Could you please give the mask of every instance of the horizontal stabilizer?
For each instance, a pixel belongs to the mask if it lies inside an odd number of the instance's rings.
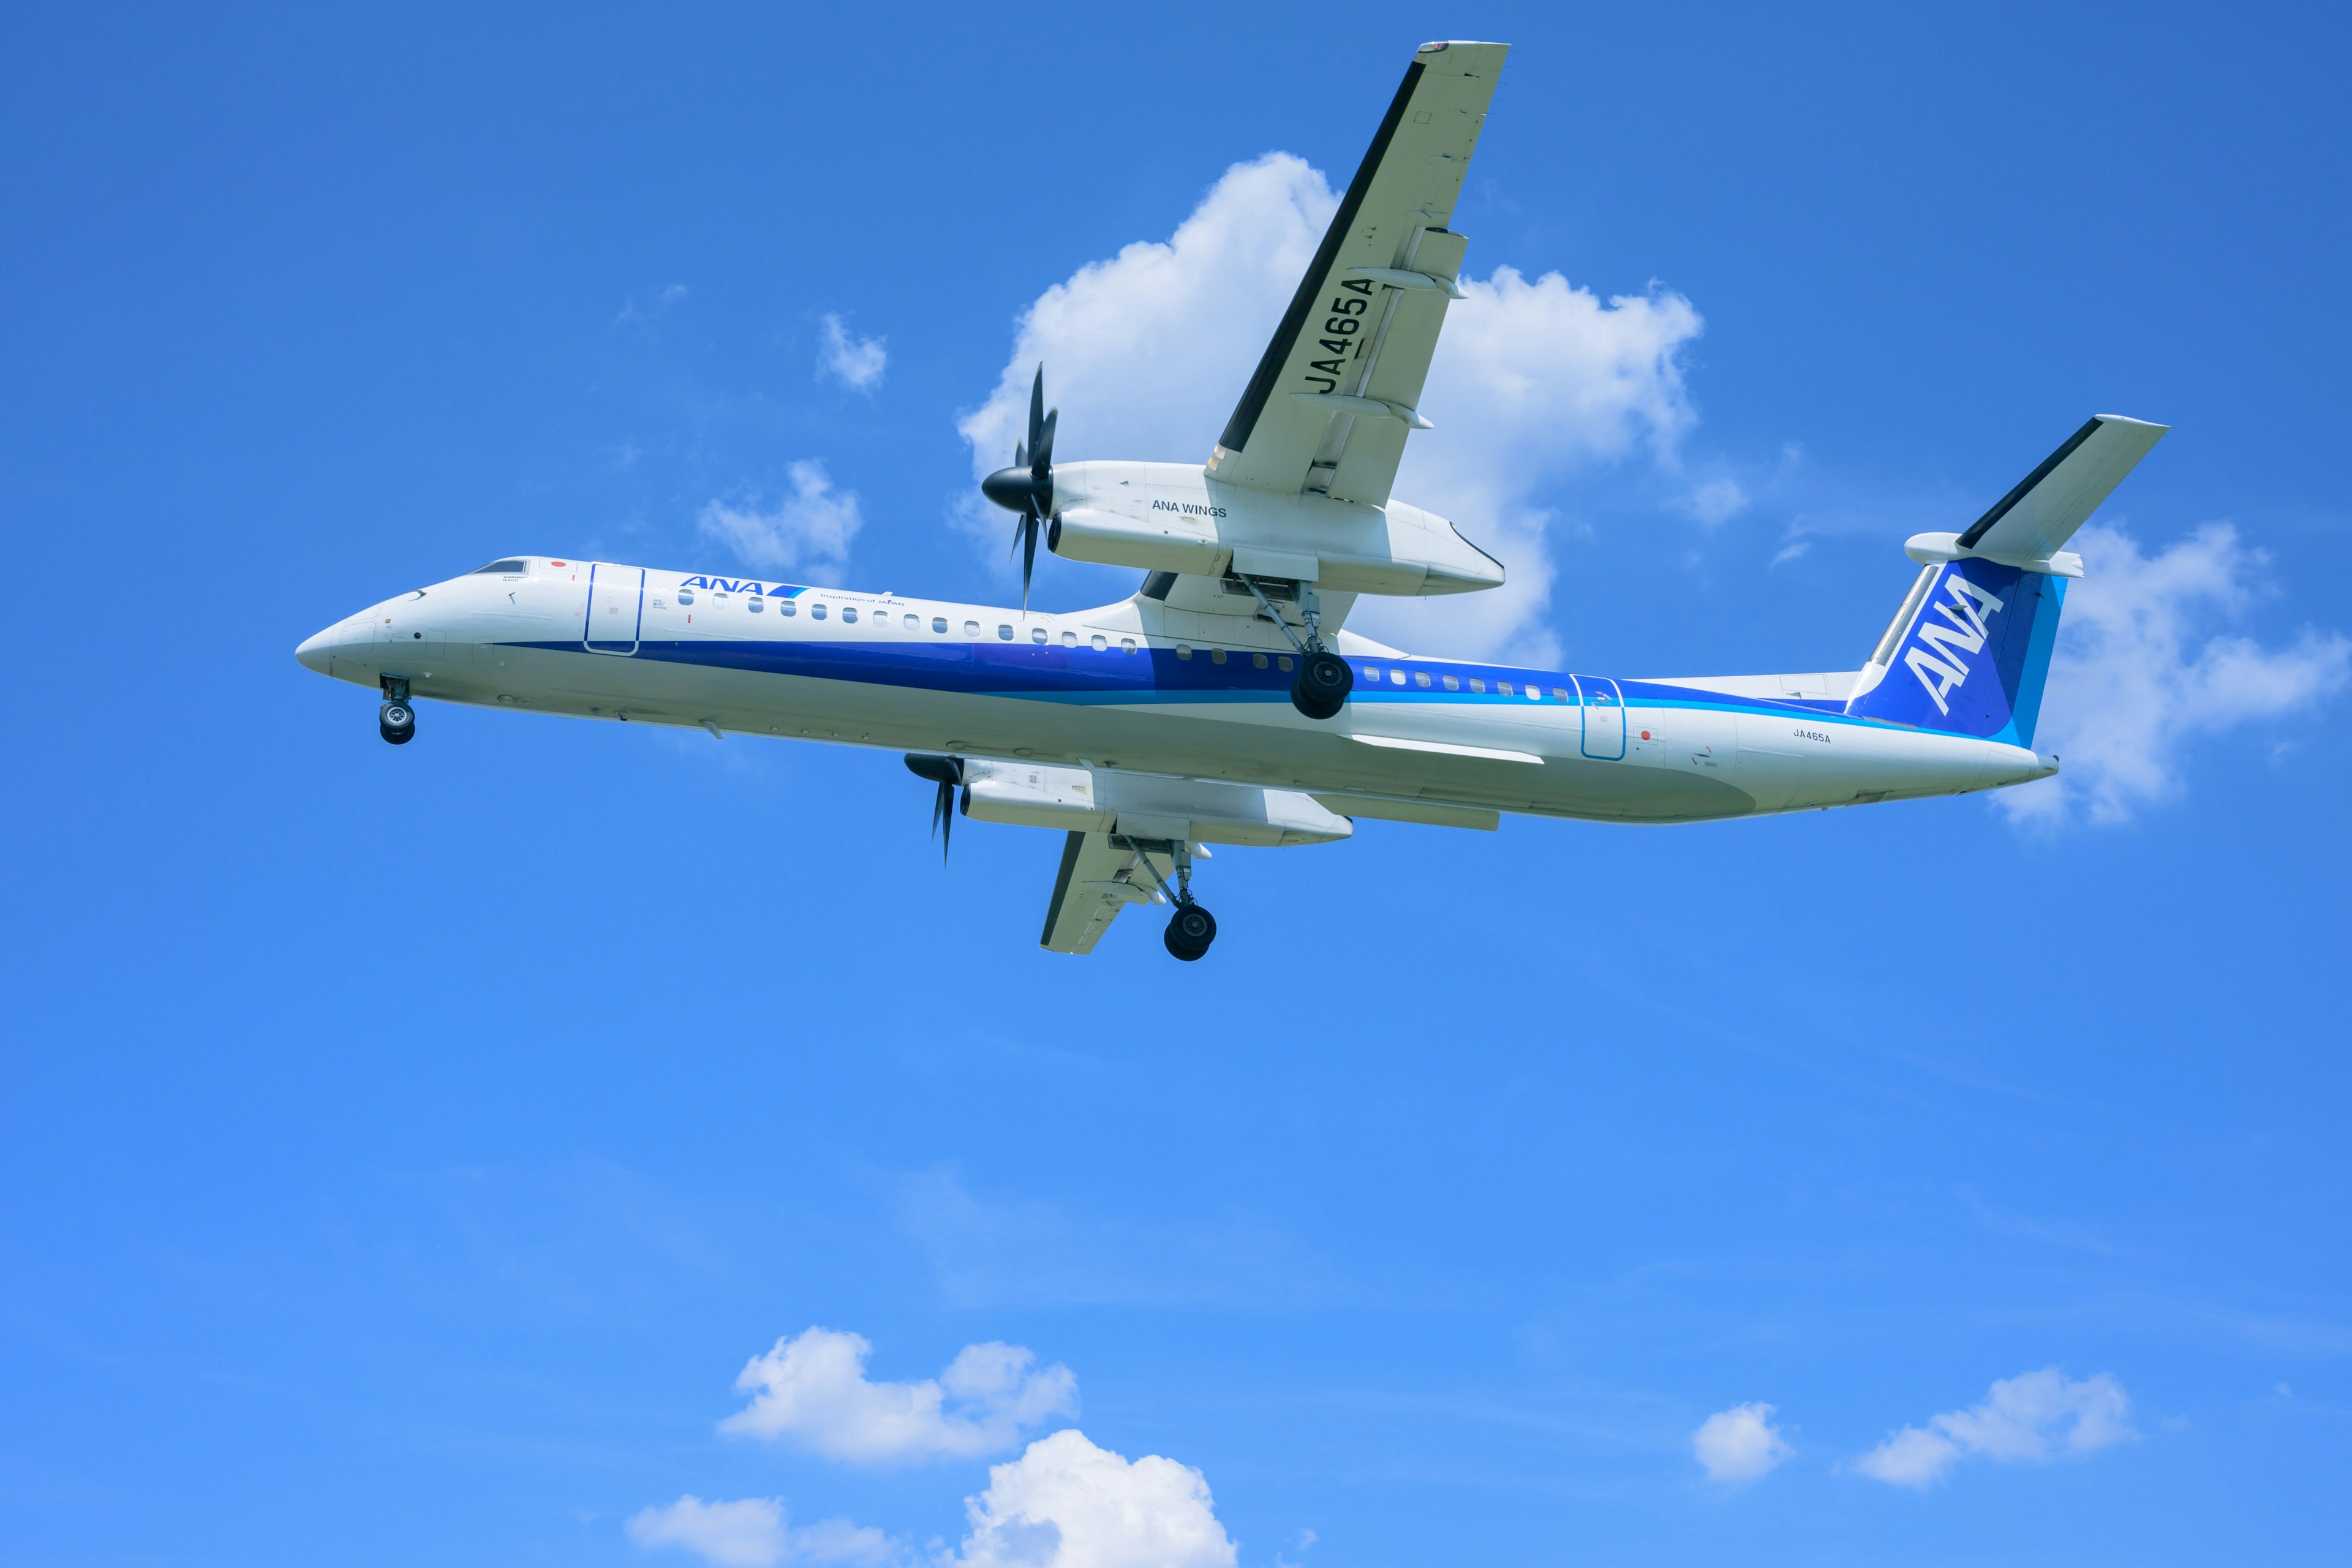
[[[2116,416],[2098,416],[2087,423],[1973,524],[1958,534],[1922,534],[1908,542],[1908,552],[1924,563],[1973,556],[2066,576],[2080,575],[2079,563],[2059,553],[2076,531],[2167,431],[2167,426]]]

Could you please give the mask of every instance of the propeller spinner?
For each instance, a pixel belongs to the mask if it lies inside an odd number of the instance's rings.
[[[988,475],[982,482],[982,492],[993,503],[1021,514],[1015,529],[1014,546],[1023,554],[1023,608],[1026,608],[1041,524],[1054,514],[1051,459],[1058,410],[1045,409],[1042,362],[1033,384],[1027,426],[1027,440],[1017,444],[1013,465]]]

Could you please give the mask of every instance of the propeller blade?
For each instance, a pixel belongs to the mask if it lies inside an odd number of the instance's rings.
[[[955,806],[956,785],[942,779],[936,791],[932,824],[932,830],[941,842],[943,865],[948,859]]]
[[[1012,465],[1016,468],[1026,468],[1028,464],[1026,442],[1017,440]]]
[[[1044,421],[1043,365],[1040,361],[1033,385],[1028,419],[1028,445],[1033,452],[1039,448]]]
[[[961,757],[909,752],[903,758],[908,768],[918,776],[938,783],[931,824],[932,833],[940,839],[944,864],[951,837],[952,822],[956,815],[957,793],[964,779],[964,763]]]
[[[1049,480],[1051,458],[1058,413],[1057,408],[1048,412],[1044,417],[1041,432],[1034,447],[1031,465],[1033,476],[1041,480]]]
[[[1023,608],[1025,613],[1028,603],[1040,529],[1040,517],[1033,510],[1024,515],[1021,527],[1024,551],[1023,566]]]

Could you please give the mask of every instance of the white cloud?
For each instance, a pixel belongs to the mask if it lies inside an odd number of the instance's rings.
[[[1132,1462],[1096,1446],[1076,1429],[1066,1429],[1032,1444],[1019,1459],[992,1468],[988,1489],[965,1503],[971,1530],[945,1568],[1234,1568],[1237,1550],[1214,1515],[1211,1493],[1201,1472],[1168,1458],[1150,1455]]]
[[[1694,1433],[1691,1440],[1694,1456],[1713,1481],[1730,1485],[1758,1480],[1791,1456],[1793,1450],[1780,1429],[1770,1422],[1776,1407],[1764,1402],[1739,1405],[1708,1416]]]
[[[2014,819],[2057,820],[2078,809],[2095,822],[2122,821],[2140,804],[2165,798],[2179,790],[2181,754],[2193,739],[2305,710],[2342,688],[2352,672],[2352,642],[2337,632],[2305,629],[2288,647],[2267,650],[2247,637],[2213,632],[2214,623],[2242,613],[2257,598],[2267,555],[2242,542],[2234,527],[2217,521],[2149,557],[2121,528],[2093,524],[2076,537],[2087,575],[2068,585],[2036,746],[2061,755],[2064,768],[2053,784],[2001,793],[1996,797]]]
[[[860,338],[850,332],[837,314],[829,312],[821,318],[818,363],[821,373],[829,373],[852,390],[867,391],[880,383],[888,363],[884,338]]]
[[[721,1568],[769,1568],[781,1563],[838,1563],[871,1568],[890,1562],[898,1553],[881,1531],[834,1518],[799,1530],[787,1528],[786,1511],[781,1499],[755,1499],[707,1502],[688,1493],[671,1505],[646,1508],[626,1521],[625,1531],[635,1543],[646,1549],[674,1546],[691,1551]]]
[[[1443,638],[1464,652],[1512,648],[1531,658],[1549,653],[1549,637],[1540,629],[1555,571],[1546,533],[1554,517],[1533,501],[1542,484],[1579,464],[1618,460],[1643,447],[1666,459],[1694,421],[1677,357],[1702,325],[1689,301],[1664,289],[1601,300],[1553,272],[1532,279],[1501,266],[1486,280],[1465,279],[1465,298],[1452,306],[1420,407],[1437,427],[1409,441],[1397,494],[1447,516],[1509,568],[1510,584],[1492,593],[1423,601],[1368,601],[1359,612],[1372,636]],[[974,479],[1007,462],[1024,430],[1034,368],[1045,362],[1049,401],[1061,407],[1056,457],[1203,462],[1306,268],[1337,203],[1322,174],[1292,154],[1276,153],[1229,169],[1166,242],[1139,242],[1049,288],[1019,320],[1013,353],[994,393],[959,425],[972,451]],[[1002,520],[973,501],[963,516],[975,533],[1001,549]]]
[[[788,471],[794,493],[770,510],[763,509],[761,497],[752,493],[733,500],[713,500],[704,506],[698,521],[701,533],[730,548],[748,566],[766,572],[799,574],[814,583],[838,584],[852,543],[863,522],[855,491],[835,491],[821,461],[806,460],[792,463]]]
[[[1931,1416],[1925,1428],[1906,1426],[1855,1462],[1862,1474],[1895,1485],[1923,1489],[1941,1479],[1961,1459],[1979,1456],[2003,1462],[2047,1462],[2064,1456],[2085,1454],[2137,1436],[2130,1422],[2130,1402],[2119,1384],[2108,1373],[2073,1382],[2054,1367],[1993,1383],[1985,1401],[1972,1407]]]
[[[1680,503],[1685,510],[1706,527],[1713,528],[1737,515],[1749,505],[1749,496],[1737,480],[1727,477],[1722,477],[1698,484]]]
[[[830,1458],[866,1462],[974,1457],[1010,1447],[1025,1429],[1076,1410],[1076,1379],[1064,1365],[1037,1368],[1033,1352],[999,1342],[967,1345],[939,1378],[906,1383],[871,1382],[864,1370],[872,1346],[860,1335],[813,1327],[751,1359],[737,1380],[736,1389],[754,1395],[747,1407],[721,1423],[721,1432],[791,1441]]]

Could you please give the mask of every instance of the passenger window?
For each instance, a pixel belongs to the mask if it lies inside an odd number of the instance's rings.
[[[964,635],[969,637],[977,637],[981,632],[981,624],[973,620],[967,620],[964,624]]]
[[[1469,678],[1469,684],[1471,690],[1475,693],[1484,693],[1486,689],[1484,679],[1479,678]]]
[[[1443,685],[1446,690],[1455,690],[1459,689],[1459,684],[1457,679],[1451,675],[1443,676]]]
[[[796,616],[797,612],[797,606],[795,602],[790,599],[780,600],[777,607],[780,615],[789,617]]]
[[[1269,664],[1268,657],[1263,653],[1253,654],[1253,667],[1259,669],[1268,668]]]
[[[1222,648],[1215,648],[1211,651],[1211,658],[1213,663],[1221,666],[1227,662],[1227,652]]]
[[[1000,624],[997,629],[997,634],[1000,640],[1009,641],[1013,640],[1013,627],[1008,624]]]
[[[1121,638],[1121,651],[1131,654],[1137,651],[1137,647],[1133,638]]]
[[[921,618],[918,616],[909,614],[903,616],[903,629],[909,631],[919,631],[921,626]]]
[[[1431,679],[1427,672],[1416,671],[1414,675],[1414,681],[1417,688],[1427,689],[1431,686]]]
[[[827,606],[822,603],[815,603],[811,607],[810,614],[812,618],[817,620],[824,620],[827,616]]]
[[[1065,629],[1061,636],[1061,641],[1066,647],[1075,647],[1077,644],[1077,635],[1075,631]]]
[[[1175,649],[1177,658],[1181,660],[1190,660],[1192,657],[1192,650],[1190,646],[1180,643]]]
[[[1507,680],[1499,680],[1496,684],[1496,689],[1499,694],[1507,696],[1515,694],[1513,683]]]
[[[858,611],[855,605],[843,606],[841,613],[841,619],[846,624],[856,624],[858,619]]]
[[[1048,642],[1048,633],[1045,627],[1042,626],[1032,627],[1032,640],[1034,645],[1043,646]]]
[[[1381,678],[1381,671],[1378,667],[1369,666],[1364,668],[1363,673],[1368,679],[1377,683]]]
[[[949,630],[949,624],[946,618],[934,616],[931,623],[931,629],[934,634],[943,635]]]
[[[1562,703],[1571,703],[1573,700],[1570,693],[1567,689],[1554,689],[1553,693],[1555,700]]]
[[[1091,646],[1097,651],[1108,651],[1108,637],[1102,634],[1094,634],[1091,639]]]
[[[1278,656],[1278,665],[1281,671],[1288,672],[1294,669],[1294,660],[1288,656]]]
[[[1390,678],[1392,685],[1402,686],[1406,681],[1406,674],[1402,669],[1391,668],[1390,671]]]
[[[755,595],[749,602],[748,608],[752,613],[761,613],[765,606],[764,599]]]
[[[693,591],[681,589],[677,595],[677,601],[680,605],[690,605],[696,602]]]

